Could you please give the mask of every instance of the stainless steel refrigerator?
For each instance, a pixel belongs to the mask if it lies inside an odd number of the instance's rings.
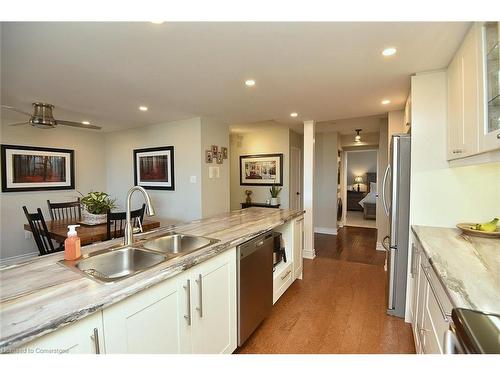
[[[410,193],[411,138],[409,134],[396,134],[391,137],[389,164],[385,172],[382,187],[382,202],[390,223],[389,240],[386,246],[387,252],[387,294],[388,300],[387,313],[399,317],[404,317],[405,311],[408,260]]]

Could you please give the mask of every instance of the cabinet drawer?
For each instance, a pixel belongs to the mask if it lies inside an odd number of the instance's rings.
[[[292,283],[293,281],[293,272],[292,263],[287,263],[286,267],[280,270],[276,270],[273,276],[273,304],[275,303]]]

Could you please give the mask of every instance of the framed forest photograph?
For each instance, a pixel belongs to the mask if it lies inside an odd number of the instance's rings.
[[[134,183],[147,189],[162,190],[175,190],[174,175],[174,146],[166,146],[162,147],[141,149],[134,150]]]
[[[71,190],[75,188],[74,155],[74,150],[50,148],[13,145],[1,145],[2,192],[15,192],[30,191],[53,190]]]

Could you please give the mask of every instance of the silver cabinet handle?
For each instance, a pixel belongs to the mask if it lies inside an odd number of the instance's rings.
[[[411,276],[414,277],[416,273],[416,264],[417,248],[414,242],[412,242],[412,251],[411,270]]]
[[[183,286],[183,287],[187,292],[187,302],[188,300],[187,306],[188,312],[184,317],[187,321],[188,326],[191,326],[192,322],[191,311],[191,281],[189,278],[187,281],[187,285]]]
[[[281,277],[281,280],[284,280],[291,272],[291,270],[287,271],[287,273]]]
[[[422,266],[425,275],[431,290],[437,302],[438,306],[443,318],[446,322],[449,322],[449,318],[451,317],[451,314],[447,313],[441,303],[434,288],[433,284],[430,279],[430,277],[427,271],[427,270],[431,268],[430,266]]]
[[[98,329],[96,328],[93,329],[93,333],[91,336],[92,341],[93,339],[94,344],[95,354],[100,354],[99,338]]]
[[[199,286],[199,306],[200,307],[196,308],[199,312],[200,318],[203,318],[203,291],[202,278],[202,274],[199,274],[198,280],[196,280]]]

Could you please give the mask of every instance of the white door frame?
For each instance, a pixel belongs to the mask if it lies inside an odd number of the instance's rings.
[[[365,148],[361,150],[342,150],[342,166],[343,168],[341,177],[342,181],[341,191],[342,199],[342,221],[341,219],[342,226],[346,226],[347,214],[347,171],[348,157],[349,153],[356,153],[370,151],[376,151],[377,159],[377,183],[379,178],[378,162],[379,154],[379,149],[374,147],[375,148]],[[375,220],[375,225],[377,228],[377,220]],[[378,196],[378,190],[377,193]]]
[[[290,195],[289,199],[290,203],[290,208],[298,209],[299,210],[303,208],[302,197],[302,152],[300,148],[291,145],[290,150]],[[293,159],[292,155],[294,151],[298,153],[298,160],[299,164],[296,169],[292,164]],[[298,207],[292,207],[292,204],[296,199],[297,192],[299,192]],[[296,182],[298,185],[296,189],[292,189],[292,181]]]

